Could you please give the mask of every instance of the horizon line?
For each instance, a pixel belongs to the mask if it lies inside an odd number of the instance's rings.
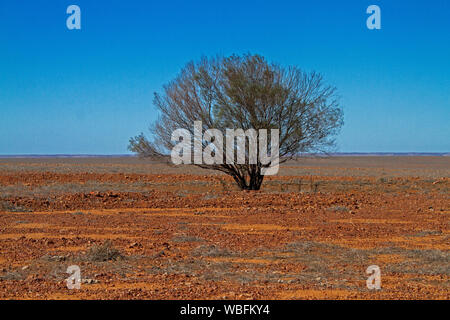
[[[364,156],[450,156],[450,152],[335,152],[333,153],[302,153],[301,155],[305,156],[316,155],[321,156],[325,155],[334,156],[359,156],[357,155]],[[0,154],[0,158],[97,158],[130,157],[140,157],[135,154]]]

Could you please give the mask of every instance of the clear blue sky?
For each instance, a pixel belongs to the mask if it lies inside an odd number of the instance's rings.
[[[338,140],[339,152],[450,152],[450,0],[409,1],[391,0],[349,1],[322,0],[312,1],[234,1],[184,1],[45,0],[27,1],[1,0],[0,5],[0,154],[127,154],[128,138],[148,129],[149,123],[156,118],[156,111],[152,103],[153,92],[161,90],[162,85],[174,77],[185,63],[204,55],[254,53],[262,54],[270,60],[287,65],[292,64],[322,73],[327,81],[339,89],[345,114],[345,124]],[[75,3],[81,7],[82,30],[66,29],[66,7]],[[381,7],[382,30],[366,29],[366,7],[375,3]]]

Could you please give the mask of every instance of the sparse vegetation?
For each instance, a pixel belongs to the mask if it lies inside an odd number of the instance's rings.
[[[64,284],[68,265],[80,265],[83,285],[88,289],[70,293],[74,298],[137,299],[206,299],[219,297],[223,299],[320,298],[375,298],[440,299],[448,297],[449,258],[448,253],[449,234],[444,227],[449,210],[447,193],[443,193],[449,185],[447,170],[428,168],[408,169],[393,167],[397,162],[384,157],[375,161],[369,157],[358,159],[358,170],[350,168],[354,160],[347,158],[308,160],[287,163],[280,168],[281,175],[268,178],[259,192],[239,192],[228,177],[185,166],[188,173],[180,174],[179,169],[161,165],[134,164],[135,158],[123,160],[112,171],[111,164],[62,164],[50,169],[59,172],[37,172],[37,168],[50,168],[43,166],[28,166],[29,172],[0,175],[0,198],[6,203],[19,207],[32,208],[38,214],[9,211],[0,211],[0,298],[18,298],[57,299],[68,295]],[[382,291],[370,292],[365,286],[367,265],[378,264],[382,272]],[[385,177],[394,177],[391,184],[378,182],[379,167],[385,172]],[[229,190],[224,190],[218,178],[225,180]],[[104,173],[82,173],[95,168]],[[313,186],[320,183],[316,194]],[[119,190],[138,190],[134,192],[123,192]],[[139,175],[124,172],[143,172]]]
[[[346,212],[350,211],[350,209],[344,206],[333,206],[328,208],[329,211],[338,212]]]
[[[30,212],[33,211],[29,209],[22,206],[20,206],[3,201],[0,201],[0,211],[13,212]]]
[[[232,254],[229,250],[225,249],[223,249],[215,245],[202,245],[198,247],[192,252],[193,256],[212,257],[227,257],[232,256]]]
[[[86,256],[89,261],[94,262],[100,262],[120,260],[124,259],[124,257],[119,250],[113,247],[111,241],[107,241],[100,245],[95,245],[90,248]]]
[[[197,237],[184,235],[180,235],[173,238],[172,239],[173,242],[202,242],[205,240]]]

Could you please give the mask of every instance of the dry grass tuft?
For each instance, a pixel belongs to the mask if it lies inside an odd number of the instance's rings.
[[[118,249],[114,248],[111,243],[110,241],[106,241],[104,244],[100,245],[95,245],[89,249],[88,253],[87,254],[87,259],[92,262],[99,262],[112,261],[121,260],[125,258]]]

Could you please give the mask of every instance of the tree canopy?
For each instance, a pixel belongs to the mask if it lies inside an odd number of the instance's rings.
[[[326,84],[321,74],[314,72],[305,72],[295,66],[284,67],[275,63],[269,63],[263,56],[247,54],[242,56],[234,55],[227,57],[202,58],[199,62],[189,62],[176,78],[164,86],[161,94],[155,93],[154,104],[159,111],[159,119],[151,125],[151,139],[141,134],[130,139],[129,149],[141,156],[165,156],[180,142],[172,140],[173,131],[181,128],[187,130],[195,139],[194,122],[201,121],[202,132],[211,129],[216,129],[224,133],[229,129],[255,130],[258,139],[264,129],[269,130],[278,129],[279,164],[307,152],[327,152],[335,146],[335,137],[343,123],[343,113],[335,87]],[[232,176],[241,189],[259,190],[264,178],[263,170],[274,165],[273,160],[266,163],[260,162],[261,150],[257,147],[257,163],[249,161],[252,150],[245,149],[245,164],[235,160],[231,163],[224,158],[222,163],[211,164],[191,162],[200,167],[221,171]],[[200,136],[200,143],[203,148],[218,141],[213,139],[208,141]],[[230,146],[224,138],[225,146],[237,152],[243,147],[237,143]],[[250,145],[250,136],[243,139]]]

